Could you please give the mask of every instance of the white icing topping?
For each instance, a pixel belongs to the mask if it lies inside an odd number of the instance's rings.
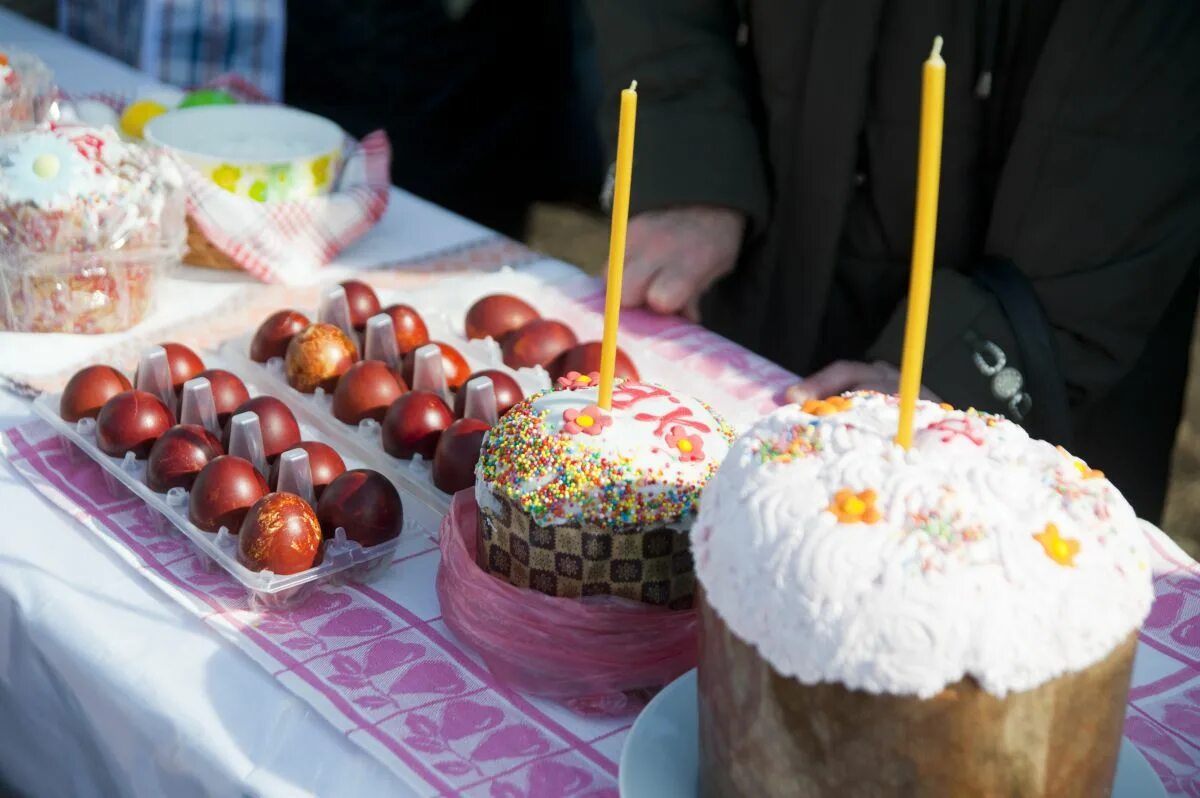
[[[42,209],[60,209],[69,207],[81,198],[114,198],[123,185],[117,169],[128,148],[111,129],[59,127],[53,130],[38,130],[9,136],[0,142],[0,202],[7,204],[31,203]]]
[[[692,539],[697,573],[711,605],[736,635],[752,644],[776,670],[805,684],[832,682],[871,692],[929,697],[968,675],[995,696],[1032,688],[1062,674],[1081,670],[1104,658],[1144,620],[1154,599],[1146,543],[1133,510],[1108,481],[1059,448],[1030,438],[1022,428],[1003,419],[918,403],[913,449],[906,451],[893,443],[899,415],[894,397],[855,393],[849,409],[816,418],[793,405],[771,414],[738,440],[704,492]]]
[[[582,519],[618,527],[691,519],[699,493],[729,449],[733,431],[704,404],[654,385],[626,382],[615,387],[612,411],[598,411],[598,388],[590,387],[541,393],[511,409],[486,436],[477,472],[476,492],[482,505],[493,491],[513,500],[542,525],[553,525]]]

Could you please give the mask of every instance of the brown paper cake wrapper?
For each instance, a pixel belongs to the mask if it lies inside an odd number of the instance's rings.
[[[926,701],[910,696],[876,695],[831,684],[807,686],[779,674],[749,645],[736,638],[700,597],[702,623],[699,680],[702,797],[792,798],[802,796],[943,798],[947,796],[998,796],[1109,797],[1115,770],[1136,643],[1136,632],[1104,659],[1091,667],[1001,699],[987,693],[968,677]]]
[[[517,586],[537,590],[552,596],[576,598],[586,596],[611,595],[674,609],[691,608],[696,584],[687,531],[666,526],[614,530],[588,523],[539,526],[508,498],[492,494],[492,507],[480,508],[477,560],[481,568]]]

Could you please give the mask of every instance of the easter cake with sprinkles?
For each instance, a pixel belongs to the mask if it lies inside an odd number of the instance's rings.
[[[653,384],[625,380],[614,387],[611,410],[599,408],[598,375],[571,373],[559,379],[557,389],[537,394],[512,408],[486,436],[477,469],[476,496],[480,510],[478,560],[483,569],[516,585],[559,597],[614,595],[654,605],[682,608],[691,607],[696,583],[687,535],[697,512],[700,493],[727,452],[734,437],[733,430],[706,405]]]
[[[859,393],[780,408],[740,437],[705,490],[692,536],[702,625],[699,677],[702,795],[786,796],[1109,795],[1115,767],[1138,631],[1154,596],[1146,535],[1132,508],[1100,471],[998,416],[918,401],[909,449],[897,444],[898,399],[880,394]]]

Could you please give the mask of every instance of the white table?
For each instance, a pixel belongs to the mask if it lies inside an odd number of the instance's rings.
[[[0,550],[0,782],[36,796],[143,796],[240,795],[402,796],[410,793],[400,780],[346,739],[255,664],[146,582],[137,578],[99,541],[32,491],[6,464],[0,465],[0,512],[6,520]],[[485,229],[397,189],[383,222],[334,264],[343,269],[361,268],[411,256],[488,233]],[[119,91],[134,93],[152,83],[145,75],[0,9],[0,41],[35,52],[48,62],[68,92]],[[24,422],[32,417],[26,402],[0,391],[0,429]],[[210,289],[213,303],[220,303],[220,284]],[[177,294],[196,300],[185,282]],[[4,358],[5,335],[0,333],[0,362]]]

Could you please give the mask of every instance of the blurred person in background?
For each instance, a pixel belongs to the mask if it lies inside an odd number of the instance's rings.
[[[311,0],[289,3],[285,100],[334,119],[356,136],[378,127],[386,128],[393,147],[393,176],[395,184],[511,236],[522,237],[528,209],[534,200],[595,203],[604,171],[603,150],[595,124],[599,88],[584,11],[579,0],[420,0],[332,3]]]
[[[133,66],[166,83],[182,88],[195,88],[224,73],[235,72],[272,100],[282,97],[285,26],[285,0],[58,0],[58,29],[72,38]]]
[[[955,405],[1002,413],[1105,470],[1146,520],[1160,518],[1185,383],[1200,269],[1200,4],[1173,0],[879,0],[782,2],[775,0],[591,0],[611,144],[619,91],[637,78],[640,101],[623,302],[665,313],[685,313],[808,378],[788,394],[795,400],[862,388],[895,392],[903,337],[914,212],[921,70],[935,35],[944,35],[948,70],[935,274],[923,381],[928,390]]]

